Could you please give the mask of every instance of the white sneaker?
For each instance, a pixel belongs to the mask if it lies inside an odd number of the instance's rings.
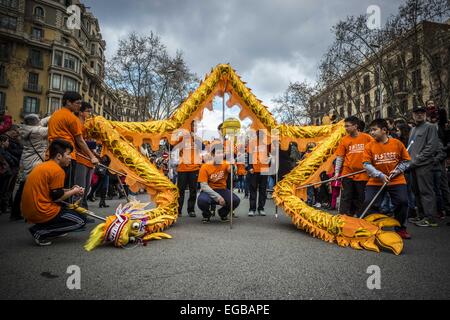
[[[38,246],[48,246],[52,244],[52,242],[46,239],[37,239],[33,237],[33,238],[35,242]]]
[[[317,203],[313,205],[314,206],[312,207],[321,208],[321,204],[319,203]]]
[[[258,214],[261,216],[266,216],[266,212],[265,214],[264,210],[258,210]]]
[[[255,212],[253,211],[249,211],[248,215],[249,217],[253,217],[255,214]]]

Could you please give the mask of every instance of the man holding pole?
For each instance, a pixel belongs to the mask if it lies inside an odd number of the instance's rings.
[[[408,168],[411,159],[406,148],[401,141],[389,137],[389,131],[387,122],[383,119],[374,119],[370,125],[370,133],[375,140],[366,146],[363,156],[363,164],[370,178],[367,184],[366,189],[364,205],[365,208],[372,205],[378,209],[386,191],[390,195],[394,210],[395,217],[402,226],[396,228],[396,232],[404,239],[409,239],[411,238],[406,229],[405,224],[407,216],[408,205],[406,180],[403,173]],[[373,212],[372,208],[367,208],[366,211]],[[385,186],[386,189],[380,192]]]
[[[365,187],[369,178],[365,172],[356,174],[359,171],[364,170],[362,163],[362,158],[366,145],[374,140],[370,135],[360,132],[358,128],[360,121],[356,116],[351,116],[345,119],[345,128],[348,135],[342,139],[336,151],[336,156],[337,154],[334,178],[338,178],[340,174],[345,175],[356,173],[353,175],[342,179],[342,189],[339,213],[343,213],[352,216],[361,213],[362,204],[364,200]]]

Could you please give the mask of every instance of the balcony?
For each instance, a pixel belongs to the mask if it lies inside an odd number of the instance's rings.
[[[32,83],[25,83],[23,89],[25,91],[34,93],[39,94],[41,94],[43,90],[43,86],[41,85],[36,84]]]
[[[35,13],[32,17],[33,22],[36,23],[42,24],[45,23],[45,17],[41,15],[37,15]]]

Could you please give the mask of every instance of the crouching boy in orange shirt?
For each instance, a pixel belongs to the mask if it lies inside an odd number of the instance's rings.
[[[64,190],[65,173],[63,169],[71,164],[71,153],[73,150],[72,144],[67,141],[56,138],[49,146],[49,152],[50,160],[42,163],[37,166],[32,170],[27,179],[24,188],[21,204],[23,216],[26,218],[27,222],[36,224],[29,229],[36,243],[41,246],[46,246],[51,244],[51,239],[64,236],[69,232],[77,230],[83,227],[86,223],[86,218],[72,210],[63,207],[58,203],[74,196],[82,197],[84,193],[84,189],[78,186],[74,186],[69,190]]]

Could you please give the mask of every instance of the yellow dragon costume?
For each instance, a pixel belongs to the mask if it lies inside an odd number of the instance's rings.
[[[127,183],[133,191],[143,186],[154,201],[156,208],[144,211],[145,205],[134,202],[119,208],[115,215],[109,217],[95,228],[85,246],[89,252],[102,243],[111,242],[118,246],[124,246],[131,240],[146,242],[153,239],[171,238],[162,232],[178,219],[178,188],[138,151],[140,145],[145,142],[150,143],[153,149],[157,149],[162,138],[170,139],[173,132],[178,129],[190,130],[190,125],[193,120],[201,121],[205,107],[212,111],[212,101],[215,96],[223,96],[226,91],[230,96],[226,106],[231,107],[235,105],[241,106],[240,119],[251,117],[253,129],[278,130],[282,149],[287,149],[290,142],[295,141],[302,150],[310,142],[317,142],[317,147],[301,163],[276,185],[274,195],[275,202],[284,209],[297,227],[323,240],[336,243],[341,246],[350,246],[355,249],[364,249],[379,252],[381,246],[399,255],[403,248],[403,241],[395,232],[382,230],[383,227],[392,227],[400,225],[396,220],[380,214],[372,215],[362,219],[339,215],[334,216],[310,207],[302,200],[303,195],[297,188],[316,179],[318,174],[329,162],[340,140],[346,134],[342,123],[322,126],[294,126],[278,124],[270,112],[255,96],[228,63],[217,65],[199,86],[180,106],[168,120],[128,123],[109,121],[101,117],[96,117],[85,123],[90,137],[102,143],[104,151],[112,158],[112,167],[127,174]]]

